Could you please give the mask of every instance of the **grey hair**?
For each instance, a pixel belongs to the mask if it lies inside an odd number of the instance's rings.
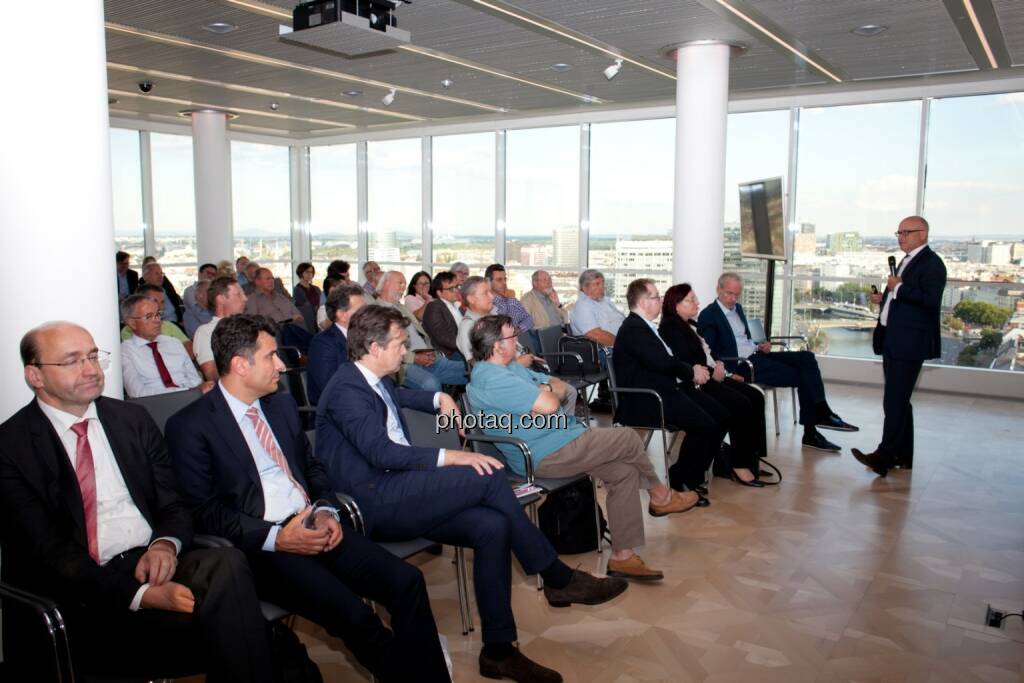
[[[152,301],[150,298],[143,294],[133,294],[124,298],[119,305],[122,320],[126,320],[134,315],[135,309],[139,303]]]
[[[452,272],[460,272],[465,271],[468,275],[469,271],[469,268],[467,264],[460,261],[452,263],[449,269]]]
[[[593,281],[599,278],[604,279],[603,273],[596,269],[586,269],[579,275],[579,289],[582,290]]]
[[[481,276],[471,276],[466,279],[461,288],[461,292],[464,299],[474,293],[478,285],[482,284],[486,286],[487,282],[485,278]]]
[[[533,272],[531,279],[531,284],[536,284],[536,283],[541,273],[547,274],[547,271],[541,269]]]
[[[717,283],[717,288],[721,289],[729,281],[734,281],[738,282],[742,285],[742,280],[738,274],[738,273],[732,271],[728,271],[722,273],[719,277]]]
[[[152,269],[156,267],[161,267],[159,263],[154,260],[144,265],[142,269],[143,273],[143,276]]]

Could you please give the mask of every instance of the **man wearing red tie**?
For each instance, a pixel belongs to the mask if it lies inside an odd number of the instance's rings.
[[[192,513],[176,492],[173,472],[161,434],[144,408],[101,396],[110,354],[97,348],[89,332],[70,323],[49,323],[28,332],[20,342],[26,380],[37,397],[0,426],[0,544],[3,552],[2,577],[7,584],[56,600],[65,618],[76,673],[170,678],[201,671],[210,672],[207,680],[270,681],[272,671],[266,627],[244,556],[234,549],[192,550]],[[4,604],[4,657],[17,674],[12,680],[41,680],[47,660],[23,615]]]
[[[127,296],[120,304],[122,317],[134,335],[121,343],[121,359],[125,394],[131,398],[185,390],[199,385],[204,392],[213,386],[212,381],[204,383],[183,344],[178,340],[160,333],[162,323],[157,304],[143,294]]]

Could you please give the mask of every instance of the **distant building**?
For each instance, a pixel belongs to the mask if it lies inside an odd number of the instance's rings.
[[[553,264],[566,269],[574,270],[579,268],[579,228],[573,225],[556,228],[553,232]]]
[[[522,246],[516,259],[521,265],[528,266],[548,266],[549,248],[537,245]]]
[[[381,231],[379,232],[371,231],[369,238],[369,260],[385,262],[400,262],[400,252],[397,241],[396,234],[394,231]]]
[[[843,232],[831,233],[827,239],[827,250],[830,255],[835,255],[860,252],[863,248],[863,241],[859,232],[853,231],[848,232]]]

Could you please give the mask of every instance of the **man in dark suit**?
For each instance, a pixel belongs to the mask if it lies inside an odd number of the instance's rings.
[[[318,333],[310,342],[307,369],[307,393],[310,404],[316,405],[323,390],[340,364],[348,362],[347,347],[347,329],[352,315],[365,304],[365,293],[360,285],[348,282],[342,282],[332,288],[325,303],[327,318],[332,324],[326,329]]]
[[[461,300],[456,275],[451,272],[443,272],[436,275],[432,284],[435,295],[435,299],[426,305],[422,321],[423,327],[432,340],[435,349],[451,360],[463,359],[457,348],[457,335],[462,316],[460,309]]]
[[[188,550],[193,534],[190,510],[175,492],[175,479],[162,436],[144,408],[101,396],[109,354],[98,350],[89,332],[71,323],[49,323],[28,332],[20,342],[25,378],[37,397],[0,427],[0,540],[3,550],[3,580],[15,586],[54,598],[65,616],[75,667],[80,673],[175,677],[208,668],[211,680],[271,681],[267,631],[244,555],[232,549]],[[26,639],[29,628],[4,605],[5,654],[9,665],[34,673],[18,680],[36,680],[47,656]]]
[[[116,252],[116,266],[118,289],[118,298],[122,299],[134,293],[138,286],[139,278],[138,272],[130,268],[130,256],[127,252],[121,251]]]
[[[454,401],[447,394],[396,388],[389,376],[399,368],[407,347],[407,319],[397,310],[368,304],[353,316],[348,332],[349,356],[354,362],[342,365],[327,385],[317,409],[317,440],[319,453],[336,488],[353,496],[363,511],[369,531],[378,539],[398,541],[422,537],[441,543],[474,548],[474,586],[483,625],[483,647],[479,660],[481,675],[492,678],[506,677],[536,683],[562,681],[560,674],[532,662],[513,645],[517,637],[511,606],[510,551],[515,553],[527,574],[541,573],[548,601],[562,607],[571,603],[598,604],[611,599],[626,589],[625,579],[598,579],[582,571],[573,571],[559,560],[553,547],[526,516],[497,460],[477,453],[413,446],[400,408],[458,415]]]
[[[883,477],[895,466],[911,470],[913,463],[913,414],[910,399],[924,361],[941,356],[940,319],[941,303],[946,281],[946,268],[941,258],[927,246],[930,225],[921,216],[911,216],[900,222],[897,233],[900,248],[906,255],[899,264],[896,274],[889,277],[884,293],[871,295],[871,302],[882,305],[873,338],[873,351],[882,356],[885,382],[883,400],[884,418],[882,440],[874,452],[864,453],[855,448],[851,450],[857,459]]]
[[[716,301],[704,309],[698,316],[698,331],[707,343],[714,358],[725,362],[726,369],[733,373],[738,373],[750,380],[750,367],[735,359],[746,359],[753,368],[753,381],[773,386],[797,388],[800,406],[800,422],[804,427],[803,446],[822,451],[838,452],[841,447],[827,440],[816,427],[841,431],[859,431],[857,427],[843,421],[828,405],[819,366],[813,353],[808,351],[772,351],[770,342],[753,343],[743,308],[738,302],[742,292],[742,281],[737,273],[727,272],[719,276]]]
[[[154,260],[144,265],[142,279],[145,283],[162,288],[165,294],[165,310],[163,319],[176,323],[182,323],[184,315],[184,304],[173,284],[164,274],[161,265]]]
[[[275,324],[263,317],[241,314],[221,320],[213,332],[212,345],[220,380],[218,386],[171,418],[167,424],[168,442],[183,494],[194,507],[197,530],[226,537],[247,555],[260,596],[323,626],[330,634],[343,640],[356,658],[381,681],[448,681],[448,673],[421,572],[347,527],[343,533],[338,514],[331,504],[336,498],[320,461],[314,456],[291,395],[277,392],[279,373],[285,368],[277,355]],[[362,601],[364,597],[384,605],[391,615],[391,629],[386,628],[370,607]]]

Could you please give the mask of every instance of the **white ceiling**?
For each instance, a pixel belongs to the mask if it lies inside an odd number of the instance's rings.
[[[730,64],[731,92],[835,85],[822,71],[783,48],[721,5],[725,2],[773,32],[846,83],[915,76],[992,70],[961,0],[638,0],[490,0],[627,59],[618,77],[608,82],[601,73],[613,61],[609,54],[467,0],[415,0],[397,10],[398,25],[411,33],[411,45],[434,56],[401,49],[354,59],[279,41],[278,27],[291,21],[268,13],[290,13],[293,4],[282,0],[242,0],[255,6],[246,8],[231,0],[106,0],[108,78],[114,116],[174,120],[182,110],[209,106],[237,111],[232,127],[300,137],[406,124],[412,121],[440,122],[615,105],[670,102],[675,91],[674,64],[661,52],[665,46],[689,40],[720,39],[743,43],[748,50]],[[997,61],[998,71],[1008,73],[1024,62],[1024,3],[1013,0],[971,0]],[[889,30],[869,39],[850,32],[863,24],[882,24]],[[218,21],[235,24],[238,30],[220,36],[203,29],[204,24]],[[380,101],[391,87],[399,89],[392,107],[384,107]],[[136,84],[145,79],[155,84],[149,96],[140,95]],[[452,59],[505,75],[496,75],[448,61]],[[562,74],[550,68],[556,62],[573,66]],[[361,90],[359,97],[343,96],[345,90]]]

